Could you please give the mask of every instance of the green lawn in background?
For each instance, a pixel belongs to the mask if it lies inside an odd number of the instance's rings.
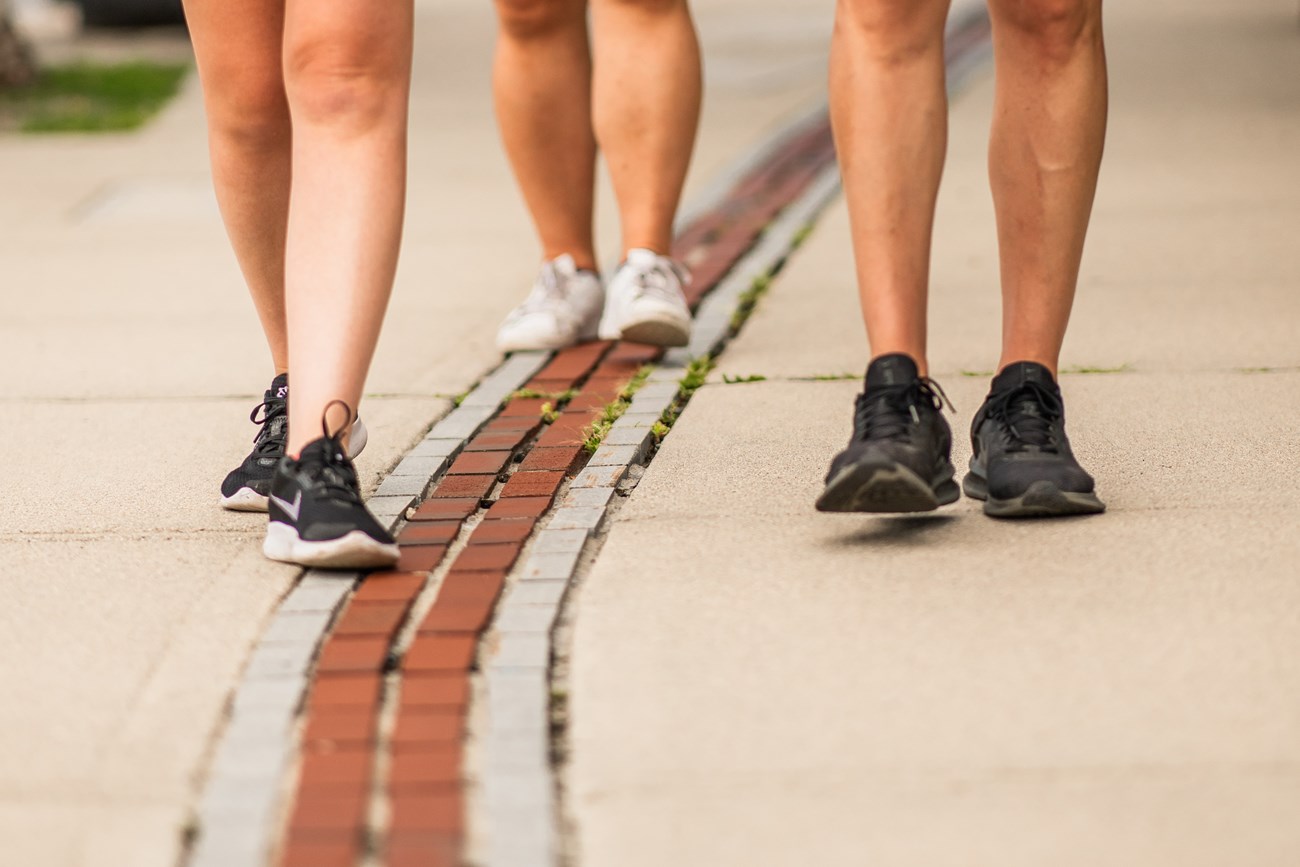
[[[113,65],[83,63],[45,68],[36,83],[30,86],[0,93],[0,129],[15,129],[29,133],[125,131],[139,127],[176,94],[188,65],[133,62]]]

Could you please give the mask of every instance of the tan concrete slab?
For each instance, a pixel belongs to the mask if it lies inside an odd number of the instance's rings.
[[[1128,411],[1107,417],[1114,439],[1079,451],[1101,478],[1112,512],[1093,520],[1029,523],[992,522],[969,501],[934,516],[913,518],[827,517],[811,510],[826,460],[843,442],[839,423],[854,384],[764,383],[699,391],[618,521],[579,597],[572,663],[573,763],[567,778],[585,864],[780,864],[798,840],[814,863],[852,863],[877,846],[888,864],[962,863],[959,853],[1004,853],[999,863],[1031,864],[1047,850],[1062,863],[1136,863],[1141,852],[1194,855],[1212,838],[1217,853],[1249,853],[1260,792],[1295,793],[1300,706],[1285,686],[1296,678],[1300,488],[1276,484],[1277,464],[1256,457],[1263,443],[1224,453],[1235,420],[1207,413],[1194,428],[1123,423]],[[1158,392],[1180,406],[1204,381],[1135,376],[1083,377],[1069,385],[1074,404],[1126,405]],[[1201,810],[1187,775],[1243,792],[1244,802],[1223,796],[1219,824],[1198,836],[1173,818],[1191,816],[1155,794],[1173,786],[1186,810]],[[1151,826],[1114,837],[1095,833],[1118,801],[1149,813]],[[951,830],[950,851],[914,845],[923,814]],[[652,839],[641,834],[648,818],[672,819],[672,832]],[[860,809],[860,825],[840,826],[851,811],[826,807],[841,796]],[[1216,471],[1196,470],[1202,442],[1220,457]],[[1006,813],[970,806],[986,786]],[[1090,826],[1095,838],[1071,860],[1063,854],[1084,840]],[[1240,376],[1241,381],[1272,394],[1265,378]],[[1275,442],[1283,461],[1295,462],[1295,447]],[[1101,425],[1075,425],[1082,443]],[[781,816],[781,828],[745,836]],[[742,803],[728,806],[718,789],[730,790]],[[1258,423],[1277,434],[1280,415]],[[728,840],[728,860],[709,840]]]
[[[884,775],[873,768],[874,788],[850,768],[815,781],[776,775],[763,778],[720,778],[687,790],[680,783],[635,792],[636,811],[626,810],[628,796],[607,796],[591,807],[596,836],[622,834],[614,848],[598,838],[589,852],[612,853],[613,862],[584,858],[585,863],[689,863],[785,867],[794,863],[855,867],[865,863],[896,867],[961,867],[976,863],[1034,867],[1044,864],[1091,866],[1101,857],[1115,867],[1147,867],[1164,864],[1216,867],[1229,862],[1274,867],[1293,865],[1300,843],[1291,815],[1300,790],[1294,771],[1225,773],[1189,771],[1136,774],[1102,768],[1079,780],[1050,775],[1046,782],[1004,769],[980,775]],[[661,861],[642,861],[642,845]],[[711,830],[699,824],[700,815],[717,821]],[[602,821],[613,812],[629,824]]]
[[[1294,235],[1300,90],[1290,4],[1202,0],[1192,3],[1107,3],[1115,88],[1111,144],[1064,366],[1125,368],[1125,373],[1067,373],[1063,378],[1076,452],[1097,477],[1108,514],[1064,522],[996,523],[968,499],[936,515],[911,518],[818,515],[812,507],[829,459],[844,443],[867,349],[856,305],[846,214],[838,204],[778,279],[705,388],[697,393],[617,520],[575,601],[569,677],[570,761],[563,774],[577,860],[585,865],[1016,865],[1291,864],[1300,859],[1300,837],[1289,818],[1300,801],[1300,704],[1295,699],[1300,490],[1290,470],[1300,459],[1291,396],[1300,394]],[[955,463],[970,455],[965,432],[998,355],[997,268],[983,153],[991,89],[986,79],[954,104],[951,162],[940,207],[931,313],[932,366],[957,406]],[[721,385],[723,376],[768,375],[768,382]],[[809,381],[847,372],[848,381]]]
[[[1300,373],[1225,373],[1205,374],[1077,374],[1063,376],[1063,388],[1070,414],[1070,434],[1076,454],[1098,480],[1100,495],[1118,510],[1221,510],[1284,507],[1296,502],[1300,487],[1283,468],[1300,462],[1300,442],[1284,433],[1294,427],[1294,409],[1275,396],[1300,391]],[[621,515],[627,518],[720,515],[787,515],[811,510],[831,458],[846,444],[852,427],[852,403],[860,383],[844,382],[767,382],[704,386],[686,412],[708,416],[703,427],[672,431],[679,446],[661,449],[642,484]],[[970,456],[969,423],[988,387],[984,377],[957,377],[946,390],[960,412],[947,416],[954,430],[953,465],[964,469]],[[1222,407],[1239,404],[1253,407],[1249,425]],[[797,432],[775,441],[772,432],[785,427]],[[987,531],[1028,525],[994,522]],[[815,516],[819,522],[847,520],[836,516]],[[1093,522],[1066,522],[1063,527],[1110,521],[1109,517]],[[774,490],[771,498],[755,496],[766,487]],[[1277,520],[1288,523],[1292,518],[1283,511]]]
[[[10,440],[16,454],[49,454],[51,459],[17,462],[7,470],[12,490],[23,491],[23,505],[0,512],[0,537],[20,535],[31,540],[56,538],[60,534],[99,536],[117,533],[132,535],[161,531],[172,533],[233,534],[247,540],[260,537],[265,517],[216,509],[221,479],[246,456],[257,429],[246,417],[259,398],[153,401],[44,401],[19,404],[26,423],[13,429]],[[430,421],[449,410],[451,401],[428,398],[372,398],[361,409],[370,433],[370,444],[357,461],[364,488],[372,491],[379,479],[422,434]]]
[[[0,831],[6,839],[6,858],[17,864],[37,864],[55,867],[171,867],[175,864],[175,829],[185,821],[183,810],[175,806],[143,806],[119,807],[81,804],[66,795],[48,799],[27,797],[15,803],[0,798]],[[69,828],[85,830],[69,834]]]
[[[0,723],[10,735],[0,745],[0,825],[13,863],[49,865],[173,865],[212,727],[221,717],[229,689],[261,624],[294,575],[293,570],[266,563],[247,539],[223,534],[185,536],[148,534],[110,539],[69,537],[0,541],[6,576],[0,588],[7,603],[0,610],[0,651],[7,660]]]

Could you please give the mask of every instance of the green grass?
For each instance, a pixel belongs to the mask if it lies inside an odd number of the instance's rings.
[[[700,356],[691,361],[679,383],[681,387],[683,398],[688,398],[707,382],[707,378],[717,362],[710,356]]]
[[[841,381],[858,380],[862,378],[862,374],[850,373],[846,373],[836,374],[816,374],[806,377],[793,377],[791,378],[800,381],[826,382],[827,381]]]
[[[802,227],[792,236],[790,244],[791,252],[797,250],[804,244],[814,231],[815,227],[815,222],[810,222]]]
[[[613,424],[626,412],[635,394],[643,385],[654,369],[654,365],[644,365],[621,391],[618,397],[603,408],[600,417],[584,430],[584,448],[589,454],[597,451]]]
[[[754,279],[750,287],[739,296],[736,308],[730,321],[730,325],[733,332],[738,331],[753,312],[762,296],[769,290],[772,279],[768,276],[761,276]]]
[[[577,389],[570,389],[560,392],[544,392],[532,389],[523,388],[513,392],[506,401],[517,399],[544,399],[556,403],[565,403],[578,394]]]
[[[767,380],[767,376],[761,375],[737,376],[730,376],[724,374],[722,378],[725,384],[737,384],[763,382]]]
[[[34,85],[0,93],[0,128],[17,129],[25,133],[100,132],[133,130],[139,127],[163,107],[176,93],[188,67],[182,64],[134,62],[114,65],[82,63],[45,68]]]
[[[716,360],[710,356],[700,356],[691,361],[679,383],[680,390],[677,399],[662,413],[659,423],[654,429],[655,436],[661,441],[676,421],[684,405],[699,388],[706,384],[708,376],[716,364]]]
[[[1072,366],[1061,370],[1061,374],[1113,374],[1129,372],[1132,368],[1132,364],[1127,363],[1118,366],[1110,367],[1078,365]]]

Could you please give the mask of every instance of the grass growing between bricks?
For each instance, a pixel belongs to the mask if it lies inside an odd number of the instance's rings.
[[[138,128],[159,111],[177,92],[188,67],[182,64],[134,62],[114,65],[82,63],[46,68],[31,86],[0,94],[0,129],[16,129],[25,133],[75,133],[128,131]]]
[[[768,291],[771,285],[771,278],[768,274],[763,276],[756,277],[750,287],[739,296],[736,308],[731,317],[730,325],[733,332],[737,332],[752,314],[762,296]]]
[[[584,430],[584,448],[590,454],[595,454],[614,423],[625,413],[637,391],[641,388],[654,369],[654,365],[642,366],[615,400],[606,405],[603,409],[600,417]]]
[[[559,418],[560,412],[560,407],[568,403],[578,394],[577,390],[572,388],[558,392],[545,392],[534,389],[524,388],[518,390],[511,394],[507,402],[518,399],[525,400],[543,400],[539,413],[540,417],[545,424],[551,424]]]
[[[546,392],[525,388],[516,391],[509,396],[508,400],[521,399],[542,399],[554,404],[562,404],[567,402],[577,395],[577,389],[570,389],[560,392]]]
[[[652,429],[656,442],[661,442],[678,419],[683,408],[697,390],[706,384],[708,376],[716,364],[716,359],[711,356],[702,356],[691,361],[679,382],[680,390],[676,399],[661,415],[659,420]]]

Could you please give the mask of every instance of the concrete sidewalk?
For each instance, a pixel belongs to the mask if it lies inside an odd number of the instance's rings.
[[[1300,258],[1295,253],[1300,214],[1300,39],[1293,4],[1282,0],[1115,0],[1107,4],[1113,104],[1109,149],[1065,364],[1064,386],[1076,448],[1111,509],[1102,517],[1039,523],[993,522],[968,500],[929,517],[827,517],[811,509],[829,459],[844,443],[866,353],[855,296],[846,212],[832,208],[687,409],[614,525],[592,571],[571,601],[570,758],[564,781],[577,863],[593,867],[853,865],[1292,865],[1300,861],[1300,661],[1300,424]],[[932,369],[957,405],[958,467],[970,456],[965,432],[998,355],[997,253],[983,157],[993,84],[990,75],[956,101],[937,236],[932,309]],[[767,381],[725,385],[722,378],[757,376]]]
[[[298,573],[260,558],[261,520],[216,509],[219,479],[244,456],[255,429],[244,420],[268,379],[264,347],[210,197],[200,98],[194,81],[157,123],[135,136],[0,139],[0,227],[7,306],[0,328],[0,362],[11,372],[0,395],[11,416],[5,511],[0,516],[0,692],[0,830],[5,862],[40,867],[172,867],[176,862],[188,818],[231,687],[272,607]],[[494,327],[530,284],[538,257],[531,231],[497,142],[488,91],[493,15],[482,0],[421,1],[413,111],[410,211],[398,285],[364,409],[372,443],[358,464],[369,487],[469,385],[497,363]],[[796,0],[704,0],[698,19],[709,57],[709,97],[691,184],[696,189],[784,118],[815,101],[822,90],[826,15],[808,16]],[[600,234],[608,256],[616,239],[616,211],[603,191]]]

